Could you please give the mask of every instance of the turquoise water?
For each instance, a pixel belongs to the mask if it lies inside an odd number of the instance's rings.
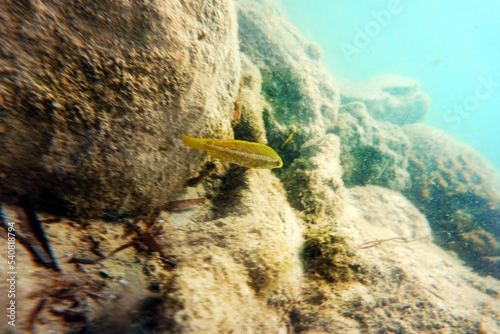
[[[500,129],[500,2],[496,0],[462,1],[443,0],[438,2],[431,0],[414,1],[404,0],[376,0],[372,1],[356,0],[347,1],[333,0],[282,0],[289,19],[306,38],[319,44],[323,50],[323,62],[333,76],[356,81],[363,81],[380,74],[390,73],[417,79],[420,83],[421,89],[431,97],[431,110],[425,120],[426,124],[439,128],[473,147],[500,171]]]

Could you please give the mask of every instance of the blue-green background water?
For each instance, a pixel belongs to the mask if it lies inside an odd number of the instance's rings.
[[[500,0],[461,1],[445,0],[438,1],[430,0],[413,1],[407,0],[310,0],[282,0],[289,19],[306,38],[319,44],[323,50],[323,62],[333,76],[356,81],[363,81],[380,74],[390,73],[413,78],[420,82],[421,89],[431,97],[431,110],[424,123],[443,130],[474,148],[500,171]]]

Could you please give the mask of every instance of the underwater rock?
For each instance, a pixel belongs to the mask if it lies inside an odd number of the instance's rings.
[[[241,71],[242,83],[240,94],[240,98],[239,102],[241,111],[240,120],[234,129],[235,139],[243,140],[267,144],[266,131],[263,119],[263,109],[268,105],[261,93],[262,79],[259,69],[251,62],[245,54],[241,53],[241,60],[242,66]]]
[[[344,191],[344,186],[342,180],[342,168],[340,164],[340,142],[337,136],[330,134],[326,134],[325,136],[311,140],[304,144],[299,152],[299,156],[280,176],[288,195],[288,200],[293,207],[301,213],[304,219],[310,222],[317,222],[321,220],[330,219],[342,212]]]
[[[456,258],[431,242],[429,225],[424,216],[400,193],[377,186],[359,186],[348,190],[343,213],[330,220],[328,225],[314,226],[307,230],[302,254],[307,278],[301,286],[301,291],[290,313],[291,323],[295,332],[323,333],[406,332],[433,332],[439,328],[451,333],[474,332],[480,326],[484,333],[498,330],[496,310],[500,305],[499,299],[494,296],[500,286],[498,281],[490,277],[482,278],[473,273]]]
[[[162,212],[160,216],[144,219],[126,219],[111,222],[98,219],[82,219],[78,222],[62,218],[53,223],[44,223],[46,234],[62,268],[63,274],[38,266],[21,244],[16,251],[19,266],[32,269],[23,272],[22,281],[23,287],[17,296],[17,302],[25,306],[19,310],[18,328],[29,328],[30,315],[41,300],[46,299],[43,309],[33,319],[34,326],[45,333],[49,328],[59,333],[88,329],[95,333],[133,333],[144,332],[167,333],[271,333],[280,328],[287,328],[282,317],[298,293],[302,272],[298,253],[302,240],[302,223],[287,202],[285,192],[279,180],[267,170],[247,170],[243,173],[236,175],[224,192],[213,193],[213,201],[182,211]],[[7,221],[17,221],[16,227],[20,232],[22,223],[17,215],[19,208],[6,207],[1,216]],[[161,253],[147,246],[146,232],[159,246]],[[7,295],[8,282],[2,279],[0,290]],[[55,216],[39,213],[42,222],[51,220]],[[7,251],[0,254],[0,260],[7,261]],[[198,187],[199,192],[207,188],[206,184]],[[0,331],[6,327],[6,322],[1,322]],[[72,321],[66,321],[70,314],[74,316]],[[70,297],[78,304],[68,303]],[[0,226],[0,236],[5,230]],[[61,310],[57,315],[52,309]]]
[[[308,332],[335,333],[363,333],[368,331],[433,332],[437,329],[458,329],[450,332],[494,332],[498,330],[497,318],[499,282],[491,277],[479,277],[461,264],[459,260],[432,243],[428,237],[429,227],[424,216],[401,194],[376,186],[353,187],[345,194],[340,215],[323,219],[320,224],[303,229],[302,224],[288,204],[280,181],[268,171],[248,171],[236,177],[241,179],[211,201],[187,211],[165,212],[150,221],[124,219],[121,223],[84,219],[79,222],[63,219],[55,220],[53,215],[39,214],[63,274],[39,267],[22,245],[16,251],[19,262],[32,268],[24,273],[17,300],[25,306],[18,310],[19,321],[16,327],[26,331],[32,328],[62,332],[88,330],[98,333],[122,332],[193,333],[207,332],[264,333]],[[144,233],[153,230],[163,258],[155,251],[145,248]],[[6,207],[2,216],[6,221],[18,221],[17,228],[23,225],[18,216],[19,208]],[[238,198],[234,201],[215,200],[219,196]],[[0,290],[7,290],[8,281],[0,281]],[[298,248],[302,241],[302,232],[306,237],[299,257]],[[305,269],[304,278],[299,262],[300,258]],[[7,253],[3,252],[0,260],[7,261]],[[373,246],[363,247],[368,241]]]
[[[339,86],[341,97],[341,103],[346,104],[350,102],[362,102],[366,105],[368,113],[375,119],[386,121],[399,125],[410,124],[422,121],[430,110],[430,99],[426,93],[420,91],[419,83],[416,80],[390,74],[386,75],[380,75],[361,83],[355,83],[345,80],[339,81]]]
[[[402,190],[409,186],[410,178],[407,170],[409,154],[410,142],[400,127],[391,123],[374,120],[368,113],[364,104],[359,102],[354,102],[342,106],[339,111],[338,122],[329,131],[339,136],[341,143],[341,163],[344,171],[343,179],[347,187],[370,184],[383,186],[395,190]]]
[[[15,258],[17,269],[22,275],[16,276],[19,289],[15,291],[16,311],[16,333],[29,333],[35,331],[41,333],[62,333],[87,331],[91,333],[132,333],[154,327],[157,332],[167,332],[170,326],[164,315],[166,304],[160,293],[170,274],[170,266],[163,266],[157,257],[146,251],[137,251],[136,247],[140,244],[132,241],[138,236],[133,232],[134,223],[128,223],[95,219],[87,220],[79,218],[79,222],[72,220],[43,213],[38,213],[46,235],[62,272],[47,269],[36,262],[19,236],[30,239],[26,224],[19,214],[21,208],[4,205],[1,212],[4,223],[16,222],[15,227],[18,234]],[[12,327],[4,320],[0,325],[0,333],[10,333]],[[0,283],[0,291],[7,296],[8,283],[4,278]],[[112,252],[131,242],[130,246],[111,256]],[[30,240],[30,245],[41,254],[41,248]],[[7,261],[7,252],[3,252],[0,256],[1,261]],[[5,230],[0,226],[0,236]],[[84,220],[84,228],[80,223]],[[140,228],[144,229],[144,225],[140,224]]]
[[[341,107],[337,123],[331,131],[339,136],[341,143],[341,163],[344,171],[342,178],[347,187],[363,185],[377,185],[401,192],[406,195],[419,210],[424,213],[430,222],[436,242],[446,249],[452,249],[471,266],[480,273],[500,277],[500,193],[500,178],[496,170],[473,150],[440,131],[421,124],[408,125],[402,128],[391,123],[375,120],[367,114],[365,104],[352,102]]]
[[[416,124],[403,127],[412,142],[410,162],[408,168],[412,179],[411,186],[403,192],[427,217],[431,224],[436,242],[443,247],[454,251],[478,272],[500,278],[500,176],[495,168],[471,148],[441,131],[422,124]]]
[[[162,0],[143,3],[117,1],[105,2],[84,1],[65,3],[54,1],[7,1],[0,12],[0,62],[2,74],[0,80],[0,195],[2,201],[14,202],[19,195],[29,193],[42,208],[54,212],[83,216],[111,216],[145,213],[164,204],[182,188],[184,180],[196,170],[205,157],[181,145],[182,133],[201,137],[208,134],[221,137],[232,137],[230,121],[237,93],[240,67],[236,17],[232,2],[222,1],[187,1]]]
[[[63,273],[39,266],[21,241],[16,250],[20,266],[27,269],[19,279],[19,330],[27,332],[156,333],[438,333],[499,333],[500,281],[476,275],[457,258],[432,243],[426,208],[400,193],[420,181],[416,175],[431,172],[432,158],[448,152],[435,149],[430,157],[412,147],[424,140],[427,127],[410,126],[403,129],[389,122],[373,120],[362,103],[345,104],[336,120],[315,116],[312,109],[269,118],[276,108],[288,108],[286,97],[268,108],[260,97],[260,75],[269,63],[297,54],[297,43],[273,37],[274,31],[268,30],[261,41],[275,43],[242,60],[243,85],[239,85],[237,50],[230,46],[234,22],[219,11],[209,12],[212,2],[160,2],[136,4],[145,11],[144,22],[157,23],[171,35],[148,35],[147,30],[128,27],[144,20],[128,20],[102,31],[103,37],[119,32],[116,40],[146,31],[145,37],[126,45],[130,51],[149,41],[191,43],[193,49],[180,48],[184,57],[144,59],[151,51],[126,58],[127,80],[120,85],[134,99],[126,101],[135,112],[139,102],[148,105],[138,113],[123,113],[119,118],[111,104],[103,111],[92,108],[103,134],[87,124],[79,129],[85,134],[96,134],[96,141],[78,167],[88,174],[92,170],[88,165],[106,138],[119,152],[136,174],[138,164],[151,164],[150,154],[157,158],[148,170],[153,176],[162,171],[157,187],[173,185],[150,195],[149,204],[180,189],[179,184],[189,184],[173,198],[164,198],[164,212],[154,212],[141,219],[71,219],[40,213],[39,218]],[[291,162],[275,172],[209,163],[199,171],[203,155],[178,145],[181,133],[202,137],[208,133],[229,137],[235,102],[241,103],[243,129],[235,129],[236,133],[265,141],[266,132],[277,149],[287,137],[293,139],[284,147]],[[463,246],[492,259],[489,249],[497,246],[491,230],[485,226],[462,233]],[[245,15],[259,15],[263,27],[289,26],[272,11],[259,6]],[[27,233],[20,208],[8,205],[0,215],[6,222],[15,221],[23,236]],[[157,91],[149,86],[159,70],[184,71],[163,79],[177,79]],[[57,105],[48,115],[63,117],[54,122],[54,134],[69,133],[73,126],[65,128],[65,109]],[[0,124],[2,147],[15,148],[10,125]],[[129,3],[88,3],[79,10],[107,7],[118,10]],[[184,31],[204,22],[215,29],[189,35]],[[113,136],[134,130],[138,137],[130,137],[131,148]],[[172,21],[153,20],[169,7]],[[172,11],[183,9],[191,13],[178,22]],[[89,116],[80,109],[71,119],[75,122]],[[218,10],[231,8],[226,2],[214,2]],[[498,195],[497,190],[483,189],[491,199]],[[59,92],[58,101],[66,101],[71,94]],[[64,70],[73,63],[66,60],[56,68]],[[206,78],[226,80],[226,85],[218,85]],[[3,161],[17,161],[2,150]],[[116,188],[109,188],[109,195],[120,198]],[[96,203],[98,197],[89,193],[88,203]],[[235,64],[219,63],[215,54]],[[98,163],[110,161],[106,150]],[[0,109],[2,117],[15,118],[4,109]],[[83,80],[86,72],[76,72],[75,79]],[[8,281],[2,280],[0,290],[7,291]],[[93,101],[83,89],[82,101]],[[0,261],[7,262],[7,252],[0,253]],[[259,116],[263,107],[266,130]],[[114,17],[103,14],[95,19],[105,20]],[[296,83],[284,79],[282,88]],[[5,226],[0,226],[0,237],[5,238]],[[137,191],[152,190],[147,183]],[[22,5],[37,6],[41,4],[23,1]],[[376,182],[396,190],[370,185]],[[108,132],[118,125],[127,125],[122,129]],[[93,212],[113,212],[99,207]],[[125,123],[133,117],[138,125]],[[49,126],[41,112],[42,125]],[[113,171],[103,169],[103,178]],[[494,174],[479,173],[495,180]],[[84,19],[74,15],[75,24]],[[148,7],[163,4],[151,12]],[[472,170],[475,163],[461,168]],[[71,57],[82,57],[76,50]],[[87,214],[87,209],[75,213]]]
[[[339,102],[339,93],[335,82],[319,60],[320,49],[301,36],[297,30],[287,22],[283,18],[275,7],[256,1],[241,0],[236,2],[238,13],[240,48],[259,69],[262,76],[262,94],[271,107],[264,110],[264,118],[269,144],[274,147],[280,147],[289,135],[294,132],[293,139],[284,151],[282,157],[285,164],[294,159],[302,144],[313,138],[320,137],[325,134],[327,128],[331,127],[336,121]]]
[[[359,186],[348,189],[350,203],[362,216],[365,221],[369,222],[372,230],[369,232],[364,229],[360,229],[360,234],[373,239],[380,238],[400,237],[409,240],[414,240],[422,238],[419,242],[428,245],[431,243],[431,230],[425,216],[406,198],[401,194],[395,191],[389,189],[371,185],[368,185],[363,187]]]
[[[161,214],[163,233],[157,240],[165,251],[179,263],[169,281],[168,296],[170,304],[183,306],[164,316],[171,320],[173,333],[215,333],[219,332],[248,333],[271,333],[276,329],[285,325],[281,323],[282,309],[291,303],[290,298],[296,294],[302,273],[298,256],[298,252],[302,239],[302,225],[287,202],[285,192],[279,180],[267,170],[251,170],[245,169],[243,173],[233,176],[229,186],[213,198],[212,207],[200,207],[185,213],[166,213]]]

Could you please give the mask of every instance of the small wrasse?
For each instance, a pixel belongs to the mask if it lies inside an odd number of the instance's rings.
[[[185,145],[200,150],[205,151],[211,156],[226,162],[233,163],[243,167],[262,169],[282,168],[283,164],[282,160],[278,154],[270,147],[263,144],[238,140],[222,140],[195,138],[183,135],[183,141]]]

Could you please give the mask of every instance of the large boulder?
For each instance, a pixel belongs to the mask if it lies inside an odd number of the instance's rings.
[[[83,0],[75,2],[43,1],[5,1],[0,12],[0,62],[2,74],[0,80],[0,200],[13,202],[21,194],[30,194],[42,208],[55,212],[82,216],[110,216],[145,213],[162,205],[181,190],[185,178],[195,173],[204,156],[190,151],[181,144],[181,134],[187,133],[191,135],[232,136],[230,122],[238,89],[240,63],[235,10],[229,1],[190,1],[163,0],[141,3],[117,1],[96,2]]]
[[[320,333],[364,333],[405,332],[433,333],[440,330],[449,333],[473,332],[482,333],[498,331],[499,282],[491,277],[480,277],[461,264],[460,260],[431,242],[429,225],[424,215],[407,199],[399,193],[382,187],[368,185],[351,188],[342,215],[330,220],[329,224],[310,228],[306,233],[302,256],[305,262],[307,280],[301,286],[301,292],[289,314],[295,332]]]
[[[248,333],[270,333],[285,326],[282,322],[282,308],[290,304],[292,296],[297,295],[302,273],[298,254],[302,238],[302,223],[288,203],[283,186],[269,170],[247,170],[235,174],[219,188],[215,188],[213,207],[206,206],[179,213],[164,213],[161,217],[165,222],[163,226],[163,235],[158,239],[164,251],[175,259],[179,264],[169,281],[168,294],[169,305],[179,305],[172,314],[166,314],[173,323],[173,333],[215,333],[219,332]]]
[[[491,166],[476,152],[466,145],[459,142],[443,132],[422,124],[414,124],[401,127],[385,121],[376,120],[369,115],[364,104],[359,102],[353,102],[341,107],[337,124],[330,131],[338,135],[342,144],[340,157],[343,171],[342,179],[347,187],[370,185],[376,185],[402,192],[429,220],[436,243],[445,248],[453,250],[479,273],[500,277],[499,266],[500,246],[500,177],[497,171]]]
[[[422,124],[416,124],[403,127],[412,143],[412,148],[408,168],[411,178],[411,187],[403,191],[421,211],[425,213],[431,224],[437,244],[454,251],[478,272],[500,278],[500,176],[497,170],[469,146],[454,139],[441,131]]]
[[[305,220],[311,223],[322,221],[329,219],[340,214],[344,205],[344,196],[345,190],[342,178],[342,169],[339,158],[341,145],[338,137],[332,134],[326,134],[325,136],[313,139],[304,144],[299,152],[299,157],[288,167],[288,171],[282,174],[281,179],[287,190],[288,196],[288,200],[293,207],[301,213]]]
[[[347,186],[353,186],[370,184],[383,186],[395,190],[403,190],[408,186],[410,180],[407,168],[409,155],[410,142],[400,127],[394,124],[374,120],[369,114],[365,105],[359,102],[352,102],[341,107],[339,113],[339,120],[329,131],[338,135],[341,141],[341,161],[344,172],[343,179]]]

